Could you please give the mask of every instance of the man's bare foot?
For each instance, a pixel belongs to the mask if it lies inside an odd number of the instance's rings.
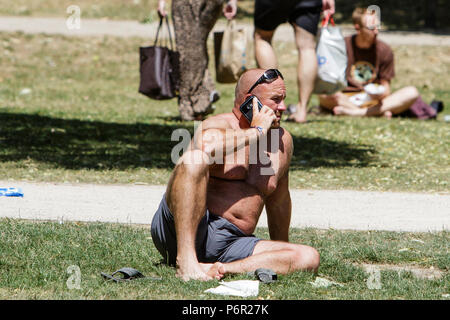
[[[294,113],[290,114],[287,120],[290,121],[298,123],[305,123],[307,122],[306,118],[307,112],[306,113],[306,108],[299,108],[298,105],[297,105]]]
[[[177,269],[176,276],[184,281],[194,280],[207,281],[212,280],[215,278],[214,277],[208,274],[205,270],[204,266],[201,265],[203,264],[197,263],[191,263],[193,264],[188,264],[181,266],[182,265],[177,265]]]
[[[207,263],[200,263],[201,266],[205,273],[215,279],[219,280],[223,278],[225,274],[225,268],[223,264],[219,262],[217,262],[213,264]]]
[[[306,117],[306,116],[304,117],[298,116],[295,114],[291,115],[290,115],[287,120],[288,121],[299,123],[305,123],[307,122]]]
[[[214,280],[214,279],[219,280],[223,278],[225,274],[225,268],[223,264],[219,262],[213,263],[200,263],[192,264],[192,266],[183,268],[177,266],[176,276],[180,278],[184,281],[195,280],[205,281]]]

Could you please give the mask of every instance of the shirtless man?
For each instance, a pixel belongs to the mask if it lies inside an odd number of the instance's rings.
[[[220,114],[203,121],[191,143],[192,148],[188,149],[179,160],[172,174],[164,197],[152,221],[152,238],[156,247],[169,264],[176,264],[178,277],[186,281],[191,279],[206,280],[222,278],[225,274],[251,272],[259,268],[269,268],[282,275],[298,270],[317,271],[320,259],[317,251],[312,247],[288,242],[288,238],[291,210],[288,175],[293,146],[291,135],[279,125],[285,106],[286,89],[281,73],[277,70],[251,69],[242,75],[236,86],[234,107],[230,113]],[[271,241],[259,239],[252,235],[265,205]],[[263,106],[259,112],[256,106],[256,99],[253,99],[253,117],[250,124],[238,108],[251,95],[258,97]],[[251,152],[262,139],[267,139],[266,153],[270,159],[270,163],[265,165],[262,160],[252,161]],[[226,154],[232,152],[238,156],[245,149],[244,161],[237,161]],[[218,161],[212,163],[211,159],[223,153],[222,164]],[[272,168],[272,175],[261,174],[267,167]],[[275,151],[271,145],[279,145]],[[275,136],[279,141],[270,141]],[[272,130],[277,130],[278,135],[273,134]]]

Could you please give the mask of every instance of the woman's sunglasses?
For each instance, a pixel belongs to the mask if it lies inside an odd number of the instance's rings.
[[[270,83],[274,81],[279,77],[284,80],[284,79],[280,71],[276,69],[267,69],[263,74],[255,83],[250,89],[247,93],[249,93],[258,85],[262,83]]]

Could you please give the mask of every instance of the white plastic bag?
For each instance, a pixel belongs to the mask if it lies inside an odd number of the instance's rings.
[[[334,26],[334,23],[331,18],[333,26],[328,26],[327,19],[321,29],[319,40],[316,49],[316,53],[318,61],[318,72],[313,93],[320,94],[332,94],[343,89],[347,86],[346,73],[347,63],[346,46],[344,38],[339,27]]]

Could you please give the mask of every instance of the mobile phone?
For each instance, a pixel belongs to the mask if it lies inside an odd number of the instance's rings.
[[[240,106],[240,110],[241,112],[248,121],[250,123],[252,122],[253,112],[253,98],[255,98],[256,97],[252,95],[244,101],[244,103]],[[258,98],[255,99],[257,99],[258,109],[261,110],[262,106],[262,105]]]

